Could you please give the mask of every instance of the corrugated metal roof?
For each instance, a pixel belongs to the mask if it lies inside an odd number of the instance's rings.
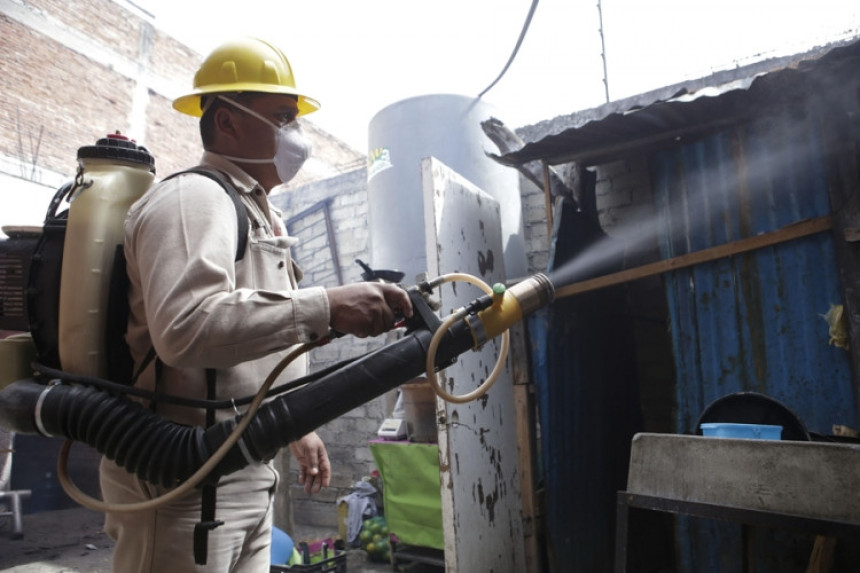
[[[517,151],[494,157],[503,164],[514,166],[537,160],[546,160],[550,165],[575,161],[585,164],[594,164],[619,158],[631,149],[719,129],[750,117],[758,111],[755,104],[760,101],[770,107],[780,100],[787,101],[811,89],[826,89],[827,83],[844,77],[845,71],[856,74],[860,52],[860,41],[854,40],[828,45],[802,54],[764,62],[621,100],[538,125],[535,129],[547,129],[550,133],[528,143]]]

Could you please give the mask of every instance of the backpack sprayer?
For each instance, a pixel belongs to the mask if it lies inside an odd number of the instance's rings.
[[[73,374],[41,365],[36,367],[48,384],[33,378],[17,379],[0,392],[0,425],[15,432],[68,438],[61,454],[59,475],[65,491],[81,505],[103,511],[135,511],[152,507],[153,502],[166,503],[204,482],[210,483],[249,464],[271,460],[277,451],[322,425],[424,373],[438,394],[449,401],[466,402],[483,394],[498,377],[506,359],[509,328],[536,310],[552,302],[555,288],[546,276],[538,273],[507,288],[503,285],[489,286],[471,275],[451,274],[407,288],[413,307],[413,316],[403,322],[404,332],[400,339],[359,358],[287,384],[270,393],[269,388],[288,364],[301,354],[330,341],[337,333],[317,342],[296,347],[273,370],[251,402],[246,412],[207,428],[183,426],[165,419],[122,394],[155,397],[131,387],[106,381],[93,374]],[[84,495],[68,479],[65,461],[72,441],[82,441],[138,477],[174,489],[157,500],[120,506],[106,504]],[[436,372],[454,363],[459,355],[474,349],[501,334],[503,344],[495,368],[478,389],[463,396],[451,396],[437,383]],[[452,281],[467,281],[480,287],[485,293],[441,321],[426,300],[435,288]]]
[[[478,347],[506,330],[527,315],[552,301],[554,289],[546,276],[538,274],[507,288],[498,287],[439,322],[422,295],[446,277],[408,289],[415,313],[406,323],[407,333],[401,338],[311,382],[304,379],[289,384],[290,392],[258,406],[275,377],[298,355],[320,344],[304,345],[289,355],[270,375],[248,412],[205,429],[176,424],[157,415],[136,402],[84,384],[86,377],[76,377],[46,386],[30,379],[13,382],[0,393],[0,424],[13,431],[64,437],[86,443],[142,479],[171,487],[186,481],[205,465],[205,479],[212,482],[249,464],[270,460],[278,450],[322,425],[425,372],[435,385],[435,372],[453,363],[460,354]],[[206,465],[224,444],[223,458],[212,467]],[[483,383],[482,394],[495,379],[493,374]],[[239,437],[233,431],[242,427]]]

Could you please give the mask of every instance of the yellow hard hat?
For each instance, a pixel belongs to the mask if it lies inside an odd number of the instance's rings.
[[[299,115],[304,115],[319,109],[320,105],[317,100],[304,95],[297,91],[291,66],[283,52],[268,42],[255,38],[243,38],[227,42],[216,48],[204,61],[194,77],[194,89],[190,94],[179,97],[172,103],[175,110],[199,118],[202,114],[200,96],[208,94],[231,92],[257,92],[294,95],[298,97]]]

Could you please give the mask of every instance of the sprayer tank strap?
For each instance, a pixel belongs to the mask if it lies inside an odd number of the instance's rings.
[[[193,546],[195,561],[199,566],[207,564],[208,544],[208,533],[223,524],[223,521],[216,520],[217,483],[205,483],[201,489],[201,520],[195,526],[194,533]],[[207,399],[214,400],[216,396],[216,369],[206,369]],[[215,422],[215,408],[206,408],[206,426],[211,427]]]
[[[238,242],[235,257],[235,261],[239,261],[243,259],[246,247],[248,235],[250,227],[250,214],[241,199],[240,194],[227,175],[215,169],[200,166],[186,170],[174,173],[164,179],[167,180],[183,174],[192,173],[207,177],[219,183],[233,202],[236,211],[238,231]]]
[[[218,183],[224,190],[232,201],[236,212],[237,222],[238,241],[234,261],[243,259],[247,245],[250,223],[249,219],[250,215],[241,199],[240,194],[227,175],[215,169],[200,166],[190,169],[174,173],[163,179],[167,180],[188,173],[192,173],[207,177]],[[153,346],[151,347],[144,359],[134,374],[132,381],[132,386],[153,360],[156,360],[156,385],[160,377],[161,363]],[[208,399],[214,399],[214,393]],[[212,423],[207,421],[208,426]]]
[[[208,547],[208,532],[224,523],[216,519],[217,484],[207,483],[202,487],[201,512],[201,521],[195,525],[193,545],[194,549],[195,562],[200,565],[205,565],[207,561]],[[208,177],[220,184],[231,199],[236,211],[238,230],[238,240],[235,261],[241,260],[244,256],[250,224],[248,211],[241,199],[238,191],[225,175],[219,171],[200,167],[171,175],[169,178],[185,173],[193,173]],[[207,395],[207,400],[214,400],[216,396],[216,369],[206,369]],[[212,426],[215,422],[215,410],[207,407],[206,414],[206,426]],[[153,349],[150,354],[155,354]]]

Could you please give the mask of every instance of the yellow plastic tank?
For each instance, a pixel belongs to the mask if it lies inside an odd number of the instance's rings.
[[[146,148],[117,133],[98,140],[96,145],[81,147],[78,151],[79,170],[69,209],[63,256],[59,308],[59,354],[62,369],[73,374],[104,377],[106,373],[105,338],[106,313],[111,273],[117,248],[123,244],[123,224],[128,209],[154,182],[154,159]]]

